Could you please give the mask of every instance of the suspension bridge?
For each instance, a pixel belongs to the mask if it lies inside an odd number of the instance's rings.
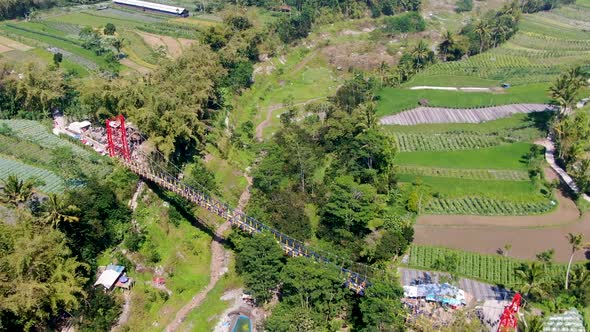
[[[365,264],[357,263],[330,253],[317,250],[313,250],[300,241],[294,239],[257,220],[230,206],[212,195],[207,194],[205,188],[197,189],[188,185],[171,174],[167,169],[178,168],[169,161],[157,162],[139,149],[130,149],[124,116],[120,116],[106,121],[107,141],[107,149],[110,157],[118,159],[121,164],[144,179],[150,181],[217,215],[241,230],[250,234],[266,232],[272,235],[289,257],[306,257],[319,263],[331,265],[339,270],[344,280],[342,284],[359,295],[364,295],[366,287],[370,285],[369,278],[375,278],[382,272]]]

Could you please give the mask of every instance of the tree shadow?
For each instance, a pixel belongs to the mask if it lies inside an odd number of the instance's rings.
[[[147,186],[162,200],[168,203],[178,211],[182,217],[189,221],[196,228],[212,237],[213,240],[225,246],[228,246],[228,241],[216,234],[215,230],[205,221],[197,217],[190,211],[189,207],[196,205],[177,195],[173,198],[166,194],[165,190],[154,183],[145,179],[143,179]]]
[[[547,109],[548,110],[546,110],[542,112],[535,112],[527,113],[526,120],[532,123],[535,128],[542,131],[548,131],[550,127],[550,121],[552,117],[553,117],[555,112],[551,111]]]

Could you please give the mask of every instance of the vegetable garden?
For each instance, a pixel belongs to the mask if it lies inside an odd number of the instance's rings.
[[[508,170],[469,169],[446,168],[413,166],[409,165],[398,166],[398,173],[425,176],[433,176],[481,180],[494,180],[517,181],[529,181],[529,176],[526,171]]]
[[[435,262],[450,255],[457,257],[457,267],[456,271],[446,271],[455,273],[468,277],[496,284],[509,286],[514,285],[516,281],[514,271],[520,264],[525,263],[524,261],[498,255],[484,255],[475,253],[436,247],[412,245],[410,251],[409,266],[430,269],[434,269],[437,264]],[[565,274],[566,265],[556,264],[547,266],[549,274]]]
[[[424,209],[424,213],[429,214],[448,214],[471,215],[511,215],[515,216],[524,215],[531,215],[547,213],[556,207],[557,203],[551,200],[532,197],[527,201],[506,200],[474,196],[460,198],[433,198]]]
[[[35,178],[43,182],[43,185],[38,186],[39,190],[46,193],[54,193],[63,191],[65,187],[64,182],[58,175],[50,171],[24,164],[20,162],[5,158],[0,155],[0,178],[5,179],[10,175],[14,174],[21,179]]]
[[[494,146],[504,143],[504,141],[501,137],[488,135],[464,134],[452,134],[448,133],[427,135],[417,134],[393,133],[396,140],[398,151],[403,152],[426,151],[444,151],[482,148]]]
[[[83,148],[69,141],[61,139],[48,131],[44,126],[35,121],[27,120],[0,120],[0,125],[5,124],[12,129],[17,137],[28,140],[43,147],[50,149],[58,147],[70,147],[74,153],[87,158],[91,156],[91,153]]]

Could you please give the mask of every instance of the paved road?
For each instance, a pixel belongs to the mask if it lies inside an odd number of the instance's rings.
[[[492,300],[503,300],[511,298],[511,292],[493,285],[470,279],[461,278],[459,282],[459,288],[471,294],[477,301]],[[427,271],[405,268],[399,268],[398,270],[402,284],[403,285],[410,285],[418,283],[437,283],[440,275],[445,275],[445,273]]]
[[[551,105],[539,104],[513,104],[507,105],[477,108],[460,108],[428,107],[419,107],[399,113],[394,115],[382,117],[379,122],[383,125],[413,125],[424,124],[447,123],[479,123],[498,119],[510,116],[514,114],[521,113],[543,112],[551,109]]]

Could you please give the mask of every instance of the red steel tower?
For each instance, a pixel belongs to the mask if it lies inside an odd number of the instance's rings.
[[[499,325],[498,332],[513,332],[517,330],[518,320],[517,316],[521,302],[522,298],[520,294],[516,293],[512,300],[511,304],[505,307],[501,316]]]
[[[119,157],[124,159],[129,162],[130,156],[129,146],[127,140],[127,136],[125,124],[125,119],[122,114],[112,119],[106,119],[107,142],[107,146],[108,152],[110,157]]]

